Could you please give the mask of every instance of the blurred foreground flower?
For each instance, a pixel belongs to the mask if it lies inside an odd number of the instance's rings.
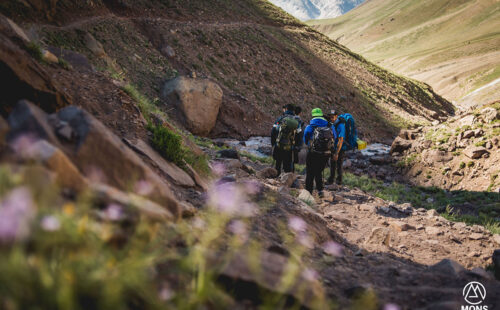
[[[229,225],[228,230],[233,234],[239,238],[243,242],[247,240],[248,238],[248,232],[246,223],[240,220],[233,220]]]
[[[390,303],[389,304],[385,304],[383,310],[401,310],[401,309],[398,305]]]
[[[312,238],[305,232],[301,231],[297,236],[297,240],[299,243],[300,244],[306,248],[310,249],[314,248],[314,243]]]
[[[305,221],[302,218],[294,216],[289,219],[288,225],[290,229],[297,233],[299,232],[303,232],[307,229],[307,225]]]
[[[225,174],[226,170],[226,168],[224,164],[222,163],[214,163],[211,168],[212,172],[217,176],[220,177]]]
[[[24,240],[29,236],[31,223],[35,216],[36,212],[30,191],[27,188],[21,187],[13,190],[9,193],[7,195],[0,205],[0,242],[6,243]]]
[[[110,221],[120,221],[124,216],[123,207],[117,204],[111,204],[105,209],[104,214],[105,218]]]
[[[140,180],[142,181],[138,181],[135,185],[135,192],[140,195],[142,196],[146,196],[152,193],[154,189],[153,185],[149,182],[145,180]]]
[[[313,282],[311,281],[315,281],[319,279],[319,275],[316,270],[315,270],[311,268],[305,268],[302,273],[302,276],[307,280]]]
[[[48,231],[56,231],[60,229],[61,225],[59,220],[57,217],[50,215],[46,216],[44,216],[41,220],[40,225],[43,230]]]
[[[343,256],[343,246],[333,241],[329,241],[324,244],[323,245],[323,251],[327,254],[337,257],[339,257]]]
[[[208,193],[208,205],[220,212],[234,216],[252,216],[256,211],[256,206],[248,201],[246,196],[235,182],[229,182],[228,183],[216,184]]]

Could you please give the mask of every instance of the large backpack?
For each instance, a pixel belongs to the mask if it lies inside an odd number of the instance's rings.
[[[345,125],[345,141],[344,141],[347,150],[351,150],[356,149],[358,148],[357,143],[358,138],[357,133],[356,124],[355,126],[355,121],[352,115],[348,113],[344,113],[346,114],[342,114],[337,118],[341,121],[338,123],[344,123]]]
[[[312,140],[310,147],[311,152],[318,154],[327,156],[331,155],[334,145],[334,136],[331,127],[316,127],[314,130]]]
[[[292,147],[295,143],[295,137],[297,129],[299,126],[299,122],[292,116],[286,116],[280,120],[279,124],[279,128],[278,135],[276,140],[276,144],[278,148],[288,151],[292,149]]]

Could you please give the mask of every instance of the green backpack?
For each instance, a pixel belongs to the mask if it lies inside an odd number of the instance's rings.
[[[295,143],[295,138],[296,132],[299,126],[299,121],[292,116],[287,116],[282,119],[279,123],[279,130],[276,142],[277,147],[283,150],[288,151],[292,149],[292,147]]]

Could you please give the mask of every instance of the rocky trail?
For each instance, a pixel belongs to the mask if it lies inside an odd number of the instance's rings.
[[[500,283],[495,280],[493,274],[485,270],[492,262],[493,251],[500,246],[500,236],[492,234],[479,225],[468,226],[464,223],[447,221],[434,210],[416,209],[409,204],[398,204],[375,197],[359,189],[333,185],[328,187],[324,199],[310,196],[302,187],[304,176],[289,174],[283,175],[279,178],[265,178],[273,173],[271,169],[242,156],[242,160],[218,158],[212,163],[224,165],[227,169],[221,180],[239,182],[250,179],[262,183],[264,187],[279,194],[278,212],[298,213],[307,223],[313,239],[307,246],[312,250],[308,256],[309,263],[317,269],[326,291],[339,299],[341,307],[345,307],[351,302],[354,295],[374,290],[382,302],[398,304],[402,309],[457,309],[463,304],[462,287],[473,280],[482,282],[491,294],[487,302],[494,309],[500,305],[500,299],[494,292],[500,290]],[[272,242],[277,238],[263,227],[254,227],[258,234],[273,252],[283,247]],[[336,257],[332,258],[322,248],[325,236],[316,231],[325,233],[340,245]],[[259,215],[258,223],[270,222],[268,213]],[[257,179],[246,171],[257,171]]]

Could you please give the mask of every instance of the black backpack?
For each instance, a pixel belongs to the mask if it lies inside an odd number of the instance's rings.
[[[314,153],[327,156],[332,154],[332,152],[334,145],[334,136],[331,127],[316,127],[314,130],[310,150]]]
[[[276,142],[276,144],[280,149],[288,151],[292,149],[292,147],[295,143],[295,138],[296,132],[299,126],[299,122],[292,116],[287,116],[280,120],[279,125],[279,130]]]

